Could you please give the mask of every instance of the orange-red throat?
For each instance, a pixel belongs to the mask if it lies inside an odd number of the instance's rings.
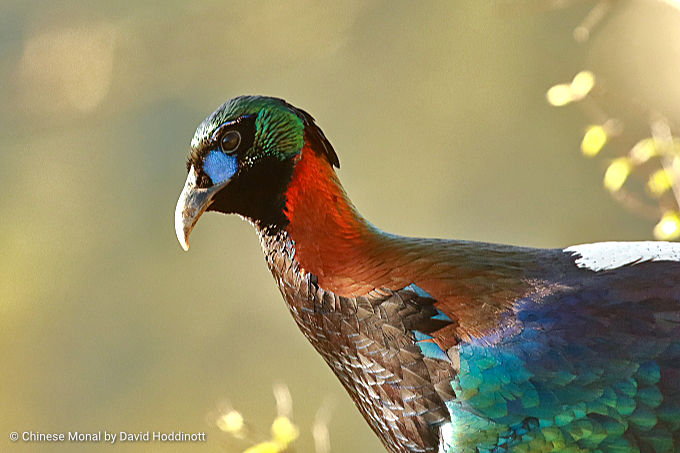
[[[444,270],[449,265],[442,265],[432,248],[425,247],[420,242],[382,232],[364,219],[355,208],[342,187],[334,170],[326,159],[306,144],[298,155],[290,182],[286,191],[285,215],[289,222],[285,230],[294,242],[295,258],[304,270],[316,276],[321,287],[341,296],[354,296],[363,295],[377,288],[398,289],[413,283],[423,286],[434,295],[443,295],[439,283],[428,284],[427,277]]]
[[[321,286],[340,295],[350,295],[364,293],[371,290],[373,286],[361,271],[368,261],[374,261],[371,256],[380,234],[377,230],[362,218],[348,198],[328,160],[316,152],[306,143],[298,156],[286,193],[285,214],[289,222],[286,230],[295,244],[295,257],[305,271],[316,275]]]
[[[375,289],[385,288],[395,290],[414,283],[438,301],[436,306],[459,324],[450,328],[478,334],[496,325],[501,312],[511,298],[490,293],[483,283],[489,280],[485,275],[496,278],[511,278],[506,286],[508,291],[516,295],[524,294],[527,289],[515,271],[490,268],[480,257],[468,256],[464,246],[459,247],[449,244],[446,248],[441,241],[402,237],[382,232],[363,219],[348,198],[328,160],[306,144],[298,156],[287,191],[284,214],[289,221],[286,231],[294,242],[295,258],[304,271],[315,275],[321,287],[340,296],[355,296],[364,295]],[[476,297],[481,303],[471,303]]]

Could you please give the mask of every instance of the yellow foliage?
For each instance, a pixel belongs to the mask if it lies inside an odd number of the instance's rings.
[[[646,186],[648,190],[652,195],[657,197],[661,195],[671,188],[672,184],[672,180],[670,176],[665,169],[659,169],[652,174],[649,178]]]
[[[607,141],[608,138],[607,133],[603,126],[599,125],[591,125],[586,131],[582,140],[581,149],[583,154],[588,157],[592,157],[598,154]]]
[[[285,447],[296,439],[299,435],[299,430],[290,420],[290,419],[284,416],[279,416],[272,422],[271,430],[274,441]]]
[[[634,146],[630,152],[630,157],[635,163],[640,164],[647,162],[650,158],[656,156],[657,154],[656,146],[653,138],[646,138],[641,140]]]
[[[547,101],[554,106],[563,106],[575,101],[585,98],[595,85],[595,77],[593,73],[589,71],[581,71],[575,76],[570,84],[558,84],[551,87],[546,94]]]
[[[274,388],[277,401],[277,409],[279,414],[272,423],[271,428],[271,439],[255,444],[243,451],[243,453],[279,453],[288,452],[291,445],[299,436],[299,429],[292,421],[289,415],[280,415],[292,413],[292,404],[288,390],[285,386],[278,386]],[[250,436],[250,431],[244,420],[242,415],[239,411],[232,409],[222,411],[217,417],[216,424],[220,430],[229,434],[238,439],[243,439]]]
[[[217,419],[216,423],[219,429],[225,432],[232,434],[237,433],[243,429],[244,424],[244,420],[242,415],[236,410],[232,410]]]
[[[593,73],[589,71],[580,71],[574,78],[570,85],[571,96],[574,101],[581,100],[591,91],[595,84],[595,77]]]
[[[570,86],[566,84],[559,84],[552,87],[547,91],[546,96],[547,100],[551,105],[556,106],[562,106],[567,104],[572,101],[572,94]]]
[[[268,442],[263,442],[255,445],[247,449],[242,453],[279,453],[284,450],[282,448],[279,444],[271,441],[266,441]]]
[[[614,160],[606,170],[603,182],[604,187],[608,190],[612,192],[618,191],[622,187],[631,171],[632,167],[630,161],[627,157],[623,157]]]
[[[676,211],[666,211],[663,215],[661,219],[654,228],[654,235],[657,240],[672,240],[680,237],[680,213]]]

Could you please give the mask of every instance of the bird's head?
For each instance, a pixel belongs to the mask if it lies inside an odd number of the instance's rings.
[[[262,228],[275,228],[285,226],[285,193],[302,150],[305,146],[324,158],[330,166],[339,166],[338,158],[330,144],[309,114],[277,98],[254,96],[242,96],[227,101],[200,124],[191,142],[191,153],[187,162],[188,174],[186,182],[178,201],[175,213],[175,228],[178,240],[184,249],[188,250],[188,237],[201,214],[207,210],[241,215]]]

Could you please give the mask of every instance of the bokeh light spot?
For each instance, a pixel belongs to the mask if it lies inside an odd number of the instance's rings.
[[[28,105],[37,110],[45,109],[68,110],[73,108],[85,112],[91,111],[100,105],[109,93],[112,80],[117,29],[108,23],[79,28],[65,28],[36,34],[29,37],[26,41],[19,71],[19,76],[24,89],[23,94]]]
[[[604,187],[608,190],[612,192],[618,191],[622,187],[631,171],[632,167],[630,161],[627,157],[623,157],[614,160],[606,170],[603,182]]]
[[[584,135],[581,145],[582,152],[585,156],[590,157],[597,155],[606,143],[608,138],[607,133],[604,127],[600,125],[589,126]]]
[[[590,71],[580,71],[574,78],[570,86],[571,95],[574,100],[580,100],[584,98],[591,91],[595,84],[595,78],[594,74]]]
[[[556,106],[563,106],[573,101],[570,85],[564,84],[559,84],[552,87],[547,91],[546,96],[547,100],[551,105]]]
[[[658,154],[657,153],[655,144],[654,139],[650,138],[646,138],[641,140],[634,146],[630,152],[630,159],[637,164],[642,164],[648,161],[652,157]]]
[[[279,416],[272,422],[271,430],[274,441],[285,447],[296,439],[299,435],[299,430],[291,421],[288,417],[283,416]]]
[[[218,418],[216,423],[219,429],[227,433],[232,434],[237,434],[243,429],[244,425],[244,420],[242,415],[236,410],[232,410],[224,414]]]
[[[652,196],[659,197],[664,193],[671,188],[672,184],[672,180],[668,172],[664,169],[660,169],[651,174],[646,185],[647,189]]]
[[[680,213],[676,211],[668,211],[663,214],[661,219],[654,228],[653,232],[656,239],[661,240],[672,240],[680,237]]]
[[[278,453],[282,450],[280,446],[276,443],[271,441],[266,441],[268,442],[263,442],[255,445],[245,450],[243,453]]]

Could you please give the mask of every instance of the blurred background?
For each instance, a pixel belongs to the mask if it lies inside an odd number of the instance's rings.
[[[173,209],[186,176],[185,159],[195,126],[224,100],[243,93],[280,96],[312,113],[341,156],[340,178],[360,211],[377,226],[394,233],[552,247],[602,240],[647,240],[660,231],[673,238],[673,189],[653,191],[647,177],[674,164],[646,145],[647,159],[640,158],[640,141],[651,137],[659,150],[670,143],[680,119],[680,12],[678,2],[657,0],[603,1],[475,0],[422,3],[379,1],[317,2],[59,1],[3,0],[0,9],[0,358],[0,451],[75,451],[104,449],[104,444],[11,444],[10,431],[206,431],[208,441],[194,444],[116,444],[115,449],[141,451],[241,451],[245,448],[216,426],[214,413],[234,407],[267,437],[276,409],[271,385],[281,381],[289,386],[299,431],[296,452],[314,451],[310,426],[327,397],[335,401],[329,428],[333,452],[379,452],[382,448],[333,375],[296,328],[266,268],[253,228],[235,217],[206,215],[193,233],[191,253],[182,253],[173,230]],[[574,75],[586,70],[586,90],[569,85]],[[613,186],[602,182],[614,162],[620,164]],[[661,216],[670,216],[671,224],[657,229]]]

